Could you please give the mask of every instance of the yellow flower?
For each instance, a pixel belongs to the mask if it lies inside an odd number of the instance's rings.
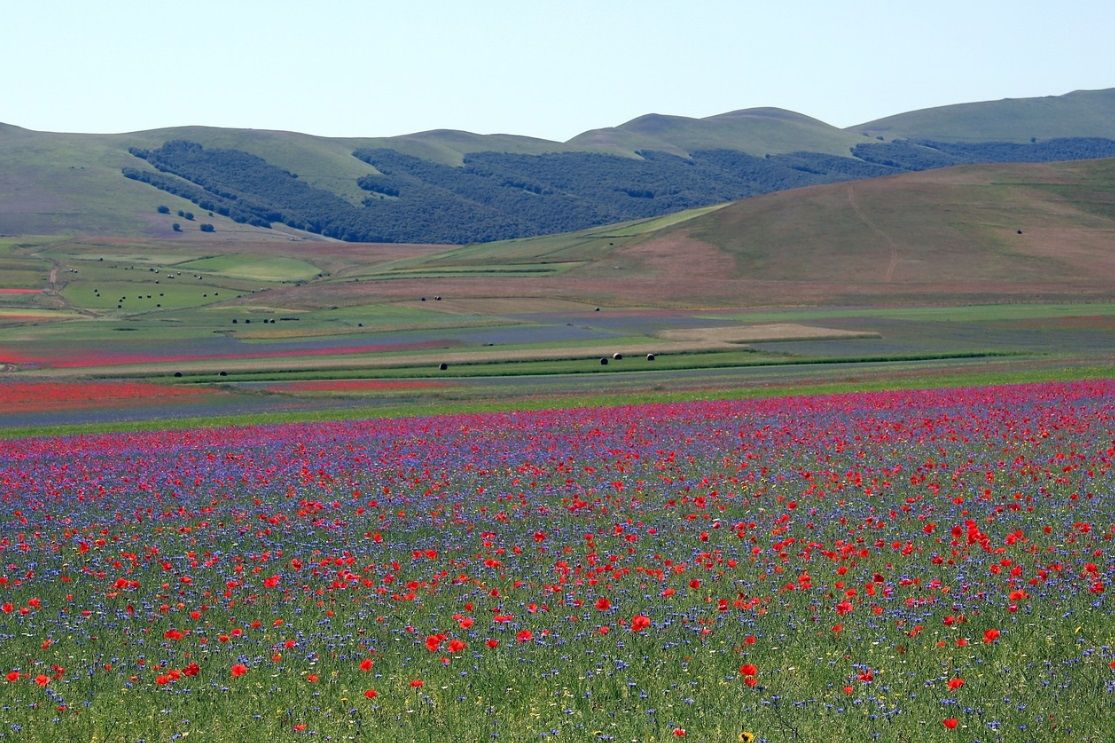
[[[738,741],[741,743],[753,743],[756,739],[755,735],[748,731],[741,731],[738,737]]]

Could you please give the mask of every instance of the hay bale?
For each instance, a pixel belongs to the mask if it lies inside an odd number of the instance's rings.
[[[447,370],[448,366],[447,363],[443,362],[439,364],[439,370],[443,371]]]
[[[646,356],[646,360],[649,361],[654,361],[656,357],[657,356],[653,353],[648,353]]]
[[[623,354],[618,352],[614,353],[613,352],[612,358],[615,360],[620,360],[623,358]]]
[[[604,366],[608,365],[609,361],[607,357],[601,357],[599,361],[600,365]]]

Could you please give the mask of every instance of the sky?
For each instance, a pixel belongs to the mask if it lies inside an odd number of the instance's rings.
[[[189,124],[297,131],[326,136],[388,136],[440,128],[525,135],[563,141],[589,129],[614,126],[646,113],[702,117],[744,108],[770,106],[790,109],[844,127],[907,111],[963,102],[1064,94],[1073,90],[1115,87],[1110,41],[1115,22],[1115,2],[1108,0],[925,1],[743,0],[472,0],[465,2],[422,0],[194,0],[184,3],[156,0],[6,0],[0,23],[0,122],[42,131],[123,132]]]

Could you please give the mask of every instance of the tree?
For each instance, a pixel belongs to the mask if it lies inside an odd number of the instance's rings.
[[[181,225],[177,222],[172,224],[172,230],[176,232],[181,232],[182,230]]]
[[[157,212],[161,214],[169,214],[170,210],[168,206],[162,205],[157,206]]]
[[[201,223],[199,229],[203,232],[211,233],[215,231],[214,225],[207,223]]]

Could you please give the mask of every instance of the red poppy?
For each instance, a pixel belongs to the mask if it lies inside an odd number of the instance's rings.
[[[758,671],[757,667],[753,664],[745,664],[740,667],[739,671],[741,675],[747,677],[751,677],[756,676]]]
[[[20,672],[16,671],[7,672],[6,679],[9,683],[18,681],[20,677]]]
[[[651,622],[650,618],[644,615],[635,615],[631,621],[631,630],[635,632],[639,632],[650,627],[651,626]]]
[[[517,633],[516,639],[517,637],[518,642],[523,643],[531,641],[533,638],[533,632],[528,629],[524,629]]]
[[[236,678],[240,677],[247,673],[249,669],[245,664],[237,663],[231,666],[230,672],[233,677]]]
[[[1000,637],[1001,633],[998,629],[991,628],[985,631],[983,637],[983,641],[985,644],[989,644],[993,643]]]
[[[425,682],[419,678],[414,680],[410,681],[410,686],[413,688],[420,688],[424,686]]]
[[[943,726],[948,729],[951,730],[956,728],[958,724],[957,718],[945,718],[942,722]]]
[[[955,690],[960,688],[964,686],[965,682],[963,678],[956,677],[949,680],[947,684],[949,690]]]
[[[374,663],[373,659],[363,659],[360,664],[359,667],[361,671],[368,672],[372,670]]]
[[[603,612],[608,610],[611,608],[612,604],[608,598],[604,597],[599,597],[595,604],[595,608],[599,611]]]
[[[367,689],[364,693],[364,697],[368,699],[373,699],[378,696],[378,692],[373,689]]]

